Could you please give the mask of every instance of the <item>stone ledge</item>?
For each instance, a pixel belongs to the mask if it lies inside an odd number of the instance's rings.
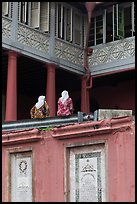
[[[6,145],[11,144],[21,143],[34,142],[39,140],[43,137],[38,133],[41,132],[37,129],[25,130],[26,129],[22,130],[5,132],[2,133],[2,145]]]
[[[134,125],[134,121],[133,121],[132,117],[125,116],[123,117],[113,118],[104,120],[96,121],[81,123],[77,123],[63,127],[58,127],[53,129],[53,132],[52,137],[58,139],[67,139],[77,137],[84,137],[97,135],[102,134],[109,133],[116,130],[120,129],[120,131],[124,131],[125,129],[132,128],[132,125]]]

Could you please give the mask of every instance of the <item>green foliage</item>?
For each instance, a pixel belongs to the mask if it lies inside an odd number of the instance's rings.
[[[48,126],[50,127],[43,127],[39,128],[39,130],[46,131],[47,131],[53,130],[54,127],[52,126]]]

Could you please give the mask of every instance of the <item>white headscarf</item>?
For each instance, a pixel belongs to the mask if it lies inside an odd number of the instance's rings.
[[[65,102],[69,97],[69,95],[67,91],[65,89],[61,94],[62,97],[60,97],[61,102],[64,104]]]
[[[45,96],[39,96],[38,101],[35,105],[36,108],[38,109],[44,104],[45,100]]]

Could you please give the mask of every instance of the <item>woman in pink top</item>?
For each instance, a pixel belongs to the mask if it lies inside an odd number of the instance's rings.
[[[58,100],[58,105],[57,116],[68,116],[72,114],[73,114],[73,104],[72,100],[69,96],[68,92],[65,90],[61,93],[61,96]]]

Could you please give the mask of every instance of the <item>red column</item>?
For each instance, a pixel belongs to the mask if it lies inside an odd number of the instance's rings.
[[[82,77],[81,86],[81,110],[82,112],[86,112],[86,77]]]
[[[48,64],[47,71],[47,84],[46,95],[46,99],[48,103],[50,110],[50,116],[56,116],[56,104],[55,89],[55,65],[53,64]]]
[[[85,75],[83,78],[82,76],[81,87],[81,111],[85,113],[90,113],[90,89],[87,88],[87,80],[86,82],[87,79]]]
[[[92,12],[95,6],[96,2],[85,2],[85,4],[88,14],[88,27],[86,39],[86,43],[84,53],[84,67],[86,70],[86,76],[82,78],[81,95],[81,111],[89,114],[90,112],[90,91],[92,87],[92,83],[91,85],[92,79],[90,79],[91,75],[88,64],[88,45],[90,29],[90,24],[91,20]]]
[[[102,3],[100,2],[85,2],[85,6],[87,10],[88,14],[88,20],[90,21],[92,13],[93,10],[96,5],[96,3]]]
[[[8,68],[7,81],[7,85],[6,102],[6,110],[5,121],[16,121],[17,119],[17,69],[16,71],[17,67],[17,54],[15,52],[11,51],[9,51],[8,54]]]

